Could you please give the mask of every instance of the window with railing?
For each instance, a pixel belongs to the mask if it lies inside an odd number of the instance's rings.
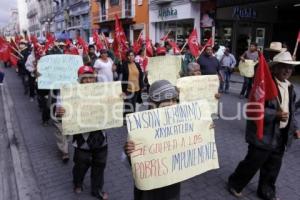
[[[132,1],[130,0],[125,0],[125,17],[131,17],[132,15]]]
[[[106,2],[106,0],[101,0],[100,4],[101,8],[101,21],[105,21],[107,18]]]

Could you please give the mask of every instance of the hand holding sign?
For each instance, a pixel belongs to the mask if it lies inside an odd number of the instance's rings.
[[[203,100],[166,107],[126,115],[129,140],[125,146],[126,153],[130,154],[133,174],[136,187],[141,190],[149,190],[174,184],[190,178],[205,172],[219,167],[218,162],[217,153],[214,136],[214,130],[211,126],[212,123],[211,114],[207,101]]]

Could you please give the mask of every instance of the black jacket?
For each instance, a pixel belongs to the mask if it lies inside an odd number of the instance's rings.
[[[289,88],[289,120],[286,128],[280,130],[280,121],[276,118],[276,114],[279,109],[280,105],[276,99],[269,101],[265,102],[264,126],[263,139],[259,140],[256,135],[256,126],[255,121],[247,120],[246,131],[246,141],[251,144],[259,148],[270,150],[274,150],[283,148],[287,148],[290,146],[295,135],[295,131],[297,130],[297,124],[295,118],[295,105],[296,95],[292,84]],[[279,91],[277,87],[279,98],[280,103],[281,101],[281,96]]]
[[[122,66],[122,90],[125,94],[127,92],[128,86],[128,81],[129,73],[128,62],[124,62]],[[135,62],[136,67],[137,66],[139,73],[139,83],[140,89],[139,93],[140,93],[144,86],[143,81],[143,73],[139,64]]]

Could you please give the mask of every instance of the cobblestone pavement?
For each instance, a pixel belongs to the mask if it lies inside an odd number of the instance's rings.
[[[34,177],[36,183],[42,199],[49,200],[89,200],[95,199],[90,196],[90,190],[89,173],[87,174],[85,182],[84,192],[79,195],[75,195],[72,190],[72,176],[71,172],[73,163],[71,159],[68,164],[63,164],[60,159],[60,155],[57,149],[53,133],[55,131],[54,127],[43,127],[41,124],[41,115],[36,102],[30,102],[28,97],[24,95],[21,80],[11,68],[6,71],[6,78],[5,87],[7,87],[12,99],[17,119],[16,123],[19,127],[22,139],[26,147],[21,150],[27,152],[33,170],[30,176]],[[226,182],[229,175],[235,168],[240,160],[245,156],[247,148],[244,137],[245,120],[235,120],[227,121],[219,119],[216,123],[216,140],[220,164],[220,169],[208,172],[186,181],[182,183],[181,200],[235,200],[226,190]],[[122,161],[122,147],[126,140],[127,134],[125,128],[108,130],[108,139],[109,149],[107,166],[105,172],[105,189],[109,194],[111,200],[133,200],[133,182],[130,169],[126,161]],[[278,194],[282,200],[300,200],[300,139],[294,143],[292,148],[286,153],[280,175],[277,182],[278,188]],[[238,109],[238,105],[242,105],[246,101],[238,99],[238,94],[241,87],[241,77],[234,76],[230,94],[223,95],[221,101],[224,105],[222,110],[223,116],[234,116]],[[258,180],[256,176],[243,192],[245,197],[241,200],[254,200],[258,199],[255,194]],[[71,145],[70,152],[73,152]],[[1,176],[6,174],[1,173]]]

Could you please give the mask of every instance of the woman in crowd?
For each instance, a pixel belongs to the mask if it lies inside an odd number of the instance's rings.
[[[141,92],[143,88],[144,84],[143,83],[143,73],[141,68],[139,64],[135,62],[135,57],[134,53],[132,50],[128,51],[126,55],[128,60],[123,64],[122,69],[122,90],[126,97],[125,98],[125,111],[124,109],[125,114],[135,112],[136,108],[136,102],[141,103]]]
[[[97,76],[97,81],[100,82],[110,82],[114,80],[114,73],[112,73],[116,70],[116,66],[115,66],[113,61],[109,56],[108,58],[108,53],[106,49],[102,49],[101,51],[100,49],[100,58],[95,61],[94,68],[96,70]]]

